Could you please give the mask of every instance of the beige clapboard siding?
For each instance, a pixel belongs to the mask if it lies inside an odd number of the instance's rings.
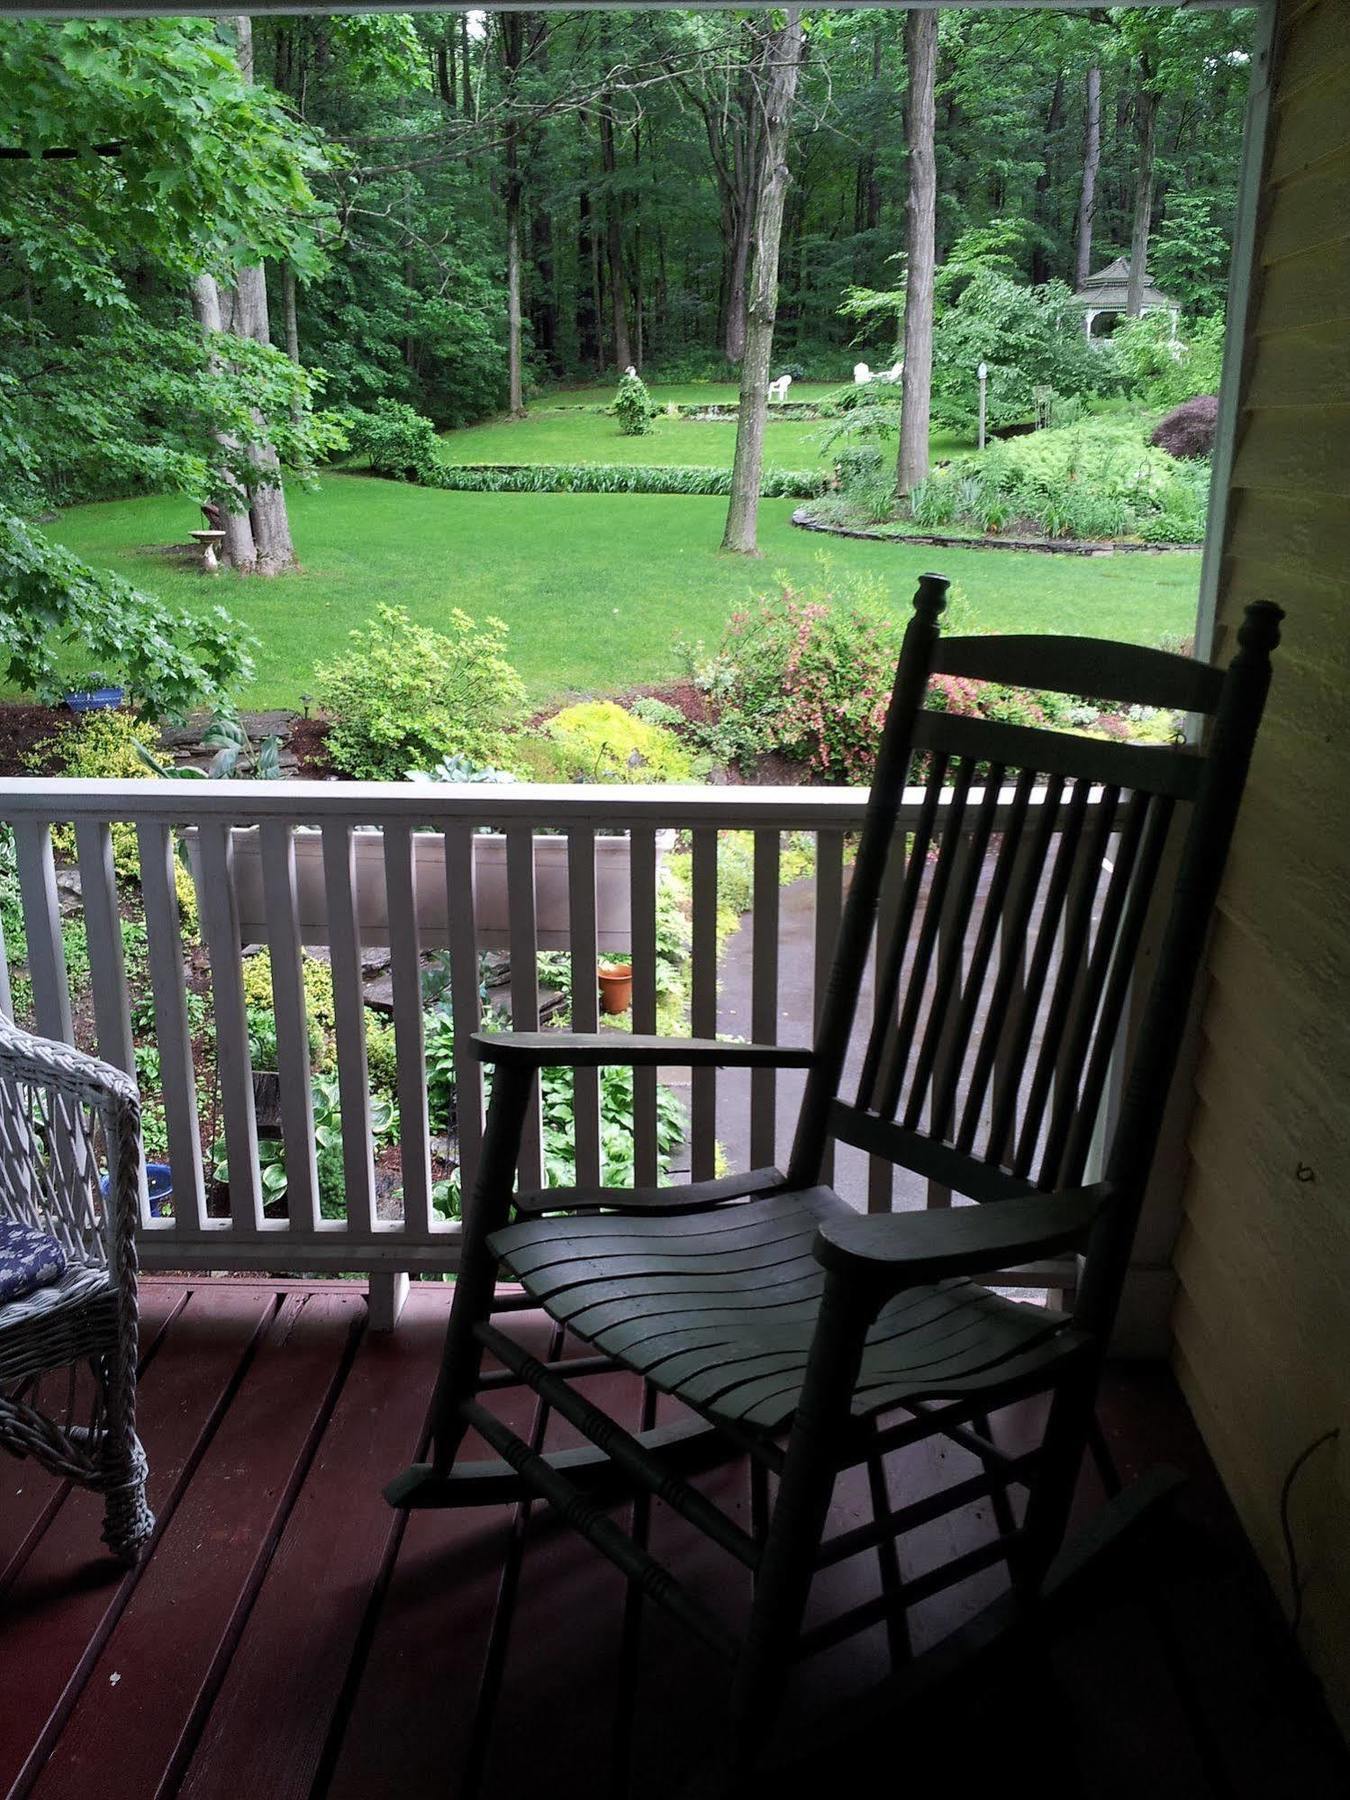
[[[1281,4],[1265,182],[1217,606],[1216,653],[1229,655],[1245,603],[1275,597],[1289,618],[1213,938],[1182,1233],[1177,1244],[1176,1368],[1202,1430],[1279,1595],[1288,1597],[1278,1513],[1281,1483],[1298,1453],[1321,1432],[1339,1426],[1342,1442],[1318,1453],[1299,1477],[1291,1521],[1309,1577],[1302,1642],[1346,1733],[1350,1734],[1350,1183],[1350,361],[1350,7],[1341,0]]]
[[[1277,94],[1274,124],[1275,134],[1267,179],[1275,184],[1305,173],[1343,153],[1350,144],[1350,70],[1343,60],[1328,60],[1322,75],[1282,105]],[[1340,5],[1343,0],[1329,0],[1329,4]]]
[[[1350,152],[1344,152],[1300,177],[1293,178],[1274,189],[1263,231],[1262,264],[1268,267],[1287,258],[1305,255],[1311,246],[1329,243],[1344,235],[1350,191]]]
[[[1331,406],[1286,407],[1244,410],[1244,433],[1235,458],[1233,481],[1240,488],[1308,495],[1322,494],[1344,501],[1350,498],[1350,459],[1335,453],[1335,446],[1346,444],[1350,426],[1350,403]],[[1337,303],[1344,310],[1348,304],[1344,294]]]

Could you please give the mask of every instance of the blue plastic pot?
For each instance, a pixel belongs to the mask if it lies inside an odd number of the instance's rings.
[[[163,1216],[163,1202],[172,1199],[172,1176],[170,1164],[151,1162],[146,1164],[147,1186],[150,1213],[154,1218]],[[106,1198],[110,1183],[108,1175],[100,1177],[100,1190]]]
[[[124,698],[124,689],[110,686],[91,690],[66,692],[64,702],[71,711],[80,713],[118,708]]]

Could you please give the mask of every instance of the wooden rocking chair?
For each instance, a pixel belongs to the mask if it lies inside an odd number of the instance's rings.
[[[982,1568],[1006,1560],[1015,1596],[1034,1602],[1061,1545],[1085,1448],[1093,1441],[1095,1395],[1264,697],[1282,612],[1272,604],[1250,606],[1228,671],[1154,650],[1087,639],[1020,636],[941,639],[946,581],[922,577],[906,634],[827,993],[812,1050],[609,1034],[479,1035],[478,1055],[495,1069],[481,1167],[471,1198],[435,1410],[432,1456],[387,1489],[396,1506],[449,1506],[541,1495],[648,1594],[732,1663],[730,1734],[718,1781],[729,1785],[754,1767],[792,1661],[886,1618],[903,1648],[905,1610]],[[670,1189],[513,1192],[522,1121],[541,1066],[804,1066],[809,1072],[789,1167]],[[1139,746],[924,709],[931,676],[939,674],[1210,715],[1206,746]],[[749,1625],[738,1642],[604,1508],[618,1492],[656,1493],[755,1574]],[[873,1522],[823,1541],[836,1475],[939,1432],[976,1455],[982,1471],[940,1492],[880,1505]],[[820,1181],[832,1141],[890,1160],[980,1204],[862,1216]],[[1084,1184],[1146,921],[1163,866],[1175,869],[1161,942],[1100,1179]],[[632,1434],[583,1398],[568,1379],[602,1365],[628,1369],[690,1409],[687,1425]],[[992,1541],[908,1582],[888,1548],[900,1534],[981,1498],[992,1501]],[[495,1283],[504,1276],[598,1354],[544,1365],[492,1322]],[[478,1396],[504,1379],[527,1383],[595,1446],[544,1455],[516,1435]],[[801,1630],[814,1571],[868,1549],[882,1554],[882,1595],[826,1626]],[[1082,1256],[1070,1311],[1015,1302],[974,1279],[1066,1251]],[[876,950],[878,1008],[855,1097],[838,1091],[891,855],[900,857]],[[708,1460],[749,1454],[755,1530],[746,1533],[683,1478]],[[1011,1458],[990,1433],[992,1411],[1047,1391],[1051,1397],[1040,1447]],[[897,836],[898,805],[916,753],[928,759],[921,811],[911,841]],[[502,1458],[488,1464],[457,1459],[470,1427]],[[481,1375],[485,1351],[510,1374]],[[1175,833],[1180,863],[1163,864]]]

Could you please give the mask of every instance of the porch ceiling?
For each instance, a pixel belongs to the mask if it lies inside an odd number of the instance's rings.
[[[11,0],[0,0],[0,13],[23,17],[125,17],[219,15],[220,7],[211,0],[158,0],[69,0],[48,0],[43,4],[16,4]],[[447,8],[433,0],[365,0],[359,4],[306,5],[303,0],[272,0],[250,6],[250,16],[332,14],[444,12]],[[875,0],[881,7],[902,10],[940,10],[958,7],[986,10],[1100,11],[1099,0],[1056,0],[1052,9],[1042,0],[912,0]],[[1153,4],[1194,11],[1235,10],[1252,5],[1252,0],[1149,0]],[[620,10],[619,0],[542,0],[533,11]],[[645,0],[637,10],[728,10],[723,0]],[[522,10],[501,0],[488,0],[473,11]],[[844,0],[836,10],[869,9],[869,0]],[[749,0],[745,10],[768,10],[773,0]]]

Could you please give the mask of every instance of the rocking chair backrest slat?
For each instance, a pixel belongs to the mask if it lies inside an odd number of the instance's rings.
[[[1190,748],[1132,744],[1081,737],[1041,727],[1017,725],[937,711],[925,711],[914,722],[912,743],[916,750],[940,750],[975,761],[1036,770],[1042,774],[1058,773],[1096,783],[1166,792],[1184,800],[1195,798],[1201,770],[1201,758]]]
[[[973,679],[986,679],[1026,688],[1087,695],[1101,700],[1187,712],[1211,713],[1216,708],[1225,682],[1223,669],[1152,648],[1091,638],[1001,635],[943,638],[932,660],[932,671]]]
[[[1255,608],[1238,662],[1230,673],[1161,652],[1088,640],[1020,637],[938,640],[941,582],[925,577],[906,638],[819,1034],[790,1173],[794,1182],[815,1180],[830,1135],[971,1199],[986,1201],[1076,1185],[1085,1180],[1150,909],[1167,903],[1169,951],[1159,958],[1120,1118],[1107,1169],[1124,1170],[1136,1205],[1151,1156],[1184,1016],[1259,714],[1280,615],[1275,607]],[[1120,702],[1218,715],[1208,747],[1128,744],[923,708],[934,671]],[[877,938],[873,1016],[855,1094],[840,1094],[846,1040],[884,886],[893,896]],[[927,764],[916,824],[908,839],[895,831],[902,791],[916,754]],[[1163,895],[1156,890],[1170,839],[1183,828],[1181,864],[1192,876]]]

